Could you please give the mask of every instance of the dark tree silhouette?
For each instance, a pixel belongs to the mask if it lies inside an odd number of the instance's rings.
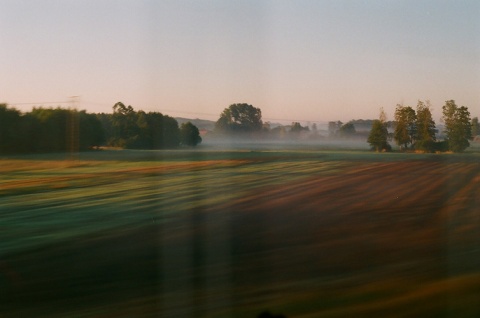
[[[125,106],[123,103],[119,102],[113,106],[113,115],[109,116],[101,113],[103,127],[107,130],[108,141],[111,146],[116,146],[131,149],[157,149],[174,148],[178,146],[180,142],[180,132],[177,121],[173,118],[162,114],[158,112],[152,112],[146,113],[143,111],[136,112],[132,106]]]
[[[202,139],[199,133],[199,131],[197,127],[190,122],[186,122],[181,125],[180,130],[180,142],[182,145],[189,146],[195,146],[200,143],[201,143]]]
[[[178,146],[180,142],[180,131],[178,126],[178,122],[173,118],[162,114],[158,112],[150,112],[145,114],[146,127],[145,129],[147,137],[151,141],[151,145],[150,149],[157,149],[174,148]]]
[[[160,149],[177,147],[180,142],[180,132],[177,121],[173,118],[156,112],[146,113],[142,111],[136,112],[132,106],[126,106],[119,101],[113,107],[113,114],[90,114],[85,111],[80,111],[57,108],[34,108],[31,112],[24,114],[13,108],[8,108],[6,104],[0,104],[0,153],[25,153],[79,151],[96,148],[104,144],[136,149]],[[198,144],[201,140],[199,136],[195,140]]]
[[[16,147],[17,139],[17,135],[16,137],[19,121],[20,123],[20,112],[15,109],[8,108],[6,104],[0,104],[0,153],[6,153],[13,152]]]
[[[105,139],[105,134],[102,125],[100,121],[95,114],[90,114],[85,111],[81,111],[78,113],[79,127],[79,146],[80,150],[84,150],[89,149],[94,147],[98,147],[104,143]]]

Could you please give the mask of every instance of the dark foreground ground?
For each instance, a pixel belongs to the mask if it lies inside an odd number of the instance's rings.
[[[60,162],[55,158],[3,159],[0,197],[0,317],[253,317],[265,310],[291,317],[357,317],[361,316],[480,317],[480,167],[478,155],[424,155],[258,151],[254,152],[168,153],[115,153],[112,161],[109,154],[89,155],[73,163]]]

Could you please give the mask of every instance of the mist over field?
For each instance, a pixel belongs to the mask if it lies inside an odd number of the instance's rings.
[[[202,149],[217,149],[260,150],[278,150],[293,149],[303,150],[307,149],[318,150],[369,150],[370,147],[366,141],[358,138],[347,138],[334,140],[326,138],[309,139],[285,139],[281,140],[272,138],[265,138],[259,139],[235,137],[219,137],[209,138],[207,135],[199,148]]]

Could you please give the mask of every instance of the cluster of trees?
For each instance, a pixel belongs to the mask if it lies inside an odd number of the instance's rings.
[[[198,128],[190,122],[185,122],[179,127],[178,123],[175,118],[156,112],[135,111],[133,107],[129,105],[127,106],[121,102],[117,102],[113,107],[113,114],[108,114],[102,113],[96,115],[102,125],[105,135],[104,144],[108,146],[119,147],[129,149],[160,149],[175,148],[180,145],[187,146],[195,146],[202,142]]]
[[[356,135],[357,135],[357,131],[355,127],[354,121],[350,121],[346,123],[345,124],[340,121],[332,121],[328,123],[329,138],[350,138]]]
[[[101,145],[104,138],[104,133],[101,124],[95,114],[89,114],[84,111],[79,112],[58,108],[35,108],[30,112],[24,114],[13,108],[8,108],[6,104],[0,104],[0,153],[24,153],[47,152],[59,152],[73,150],[84,150],[92,147]]]
[[[395,120],[391,122],[387,121],[387,116],[382,108],[378,119],[367,123],[372,125],[367,140],[374,151],[388,151],[392,149],[390,142],[392,138],[402,150],[415,150],[427,152],[444,151],[462,152],[470,145],[468,140],[480,132],[478,118],[470,119],[470,114],[465,106],[458,107],[452,99],[443,106],[443,115],[442,119],[445,125],[444,140],[436,141],[438,131],[432,116],[432,108],[429,102],[419,101],[415,110],[409,106],[397,105],[395,112]],[[278,127],[271,129],[269,125],[262,122],[261,110],[245,103],[240,104],[232,104],[222,112],[215,125],[216,134],[252,137],[271,137],[280,136],[284,138],[296,138],[304,132],[310,132],[309,127],[304,127],[298,122],[291,123],[290,130],[286,131],[285,127]],[[353,120],[345,124],[338,122],[329,122],[328,128],[330,137],[339,138],[346,138],[358,136]],[[390,127],[394,128],[393,134],[388,131]]]
[[[180,127],[175,119],[157,112],[150,112],[136,111],[131,107],[120,102],[113,105],[113,114],[92,114],[82,111],[57,108],[33,108],[32,112],[24,113],[0,103],[0,153],[25,153],[79,151],[95,148],[103,145],[137,149],[155,149],[174,148],[180,145],[195,146],[202,141],[198,128],[189,122],[183,123]]]
[[[318,136],[316,125],[317,124],[313,124],[311,129],[307,126],[303,126],[298,122],[293,122],[289,125],[278,125],[272,128],[270,123],[263,123],[263,128],[261,136],[264,138],[272,140],[292,140],[303,139]]]
[[[410,106],[397,105],[395,113],[395,121],[396,125],[394,134],[394,138],[396,142],[401,148],[406,150],[409,146],[417,150],[426,151],[431,151],[438,150],[439,144],[436,144],[436,126],[431,113],[431,107],[428,101],[426,102],[419,101],[417,105],[416,111]]]
[[[427,152],[442,151],[463,152],[466,148],[470,146],[469,141],[472,137],[472,131],[478,132],[478,118],[470,119],[470,114],[467,107],[463,106],[460,107],[456,105],[454,100],[448,100],[442,108],[443,112],[442,119],[445,125],[445,140],[441,141],[436,140],[437,131],[435,122],[432,117],[430,102],[418,101],[416,110],[409,106],[397,105],[395,112],[395,116],[393,138],[402,150],[418,150]],[[379,119],[374,121],[367,141],[375,151],[387,151],[392,149],[389,143],[390,136],[385,113],[382,108]]]
[[[293,122],[288,126],[279,126],[272,128],[268,122],[263,122],[261,110],[247,103],[239,103],[231,105],[222,112],[218,120],[216,121],[213,136],[219,136],[236,137],[254,139],[261,138],[274,139],[298,139],[311,132],[309,126],[303,126],[298,122]],[[316,124],[313,127],[313,134],[316,134]]]

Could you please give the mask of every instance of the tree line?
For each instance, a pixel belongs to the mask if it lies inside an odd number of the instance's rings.
[[[0,153],[27,153],[50,152],[61,152],[69,150],[72,144],[72,135],[78,136],[77,140],[74,142],[77,149],[84,150],[90,147],[100,145],[104,137],[104,132],[102,127],[95,114],[89,114],[85,111],[75,112],[66,109],[56,108],[35,108],[30,112],[24,114],[14,108],[10,108],[5,104],[0,104]]]
[[[202,141],[197,127],[188,121],[179,126],[175,118],[156,112],[135,111],[132,106],[118,102],[113,107],[113,113],[90,114],[85,111],[80,111],[57,108],[35,108],[30,112],[24,113],[0,103],[0,153],[23,153],[79,151],[95,148],[103,145],[131,149],[158,149],[175,148],[179,146],[195,146]],[[480,132],[477,116],[471,119],[467,106],[456,106],[455,101],[449,100],[443,107],[443,121],[445,125],[445,138],[439,142],[436,138],[438,131],[432,116],[430,103],[419,101],[415,110],[411,106],[397,105],[395,112],[395,121],[388,122],[383,108],[378,119],[371,121],[351,121],[345,124],[339,122],[328,122],[329,137],[338,138],[358,136],[355,125],[371,126],[367,141],[375,151],[390,151],[392,139],[403,151],[414,150],[429,152],[444,151],[462,152],[470,145],[469,140]],[[283,126],[271,128],[269,124],[262,121],[261,109],[245,103],[237,103],[225,108],[216,122],[212,136],[223,136],[251,138],[290,138],[295,139],[305,135],[319,137],[315,123],[311,129],[294,121],[288,130]],[[393,133],[388,131],[393,128]]]
[[[175,148],[181,145],[188,146],[195,146],[202,141],[198,128],[190,122],[183,123],[180,128],[175,118],[156,112],[135,111],[131,105],[127,106],[120,101],[113,106],[113,114],[107,114],[103,113],[97,115],[104,128],[105,134],[105,145],[130,149],[160,149]]]
[[[426,152],[445,151],[462,152],[470,145],[469,140],[480,133],[480,129],[477,116],[471,119],[467,106],[457,106],[454,100],[448,100],[442,108],[443,112],[442,120],[446,128],[442,133],[446,137],[442,140],[437,140],[438,131],[431,112],[432,108],[429,102],[419,101],[415,109],[409,106],[397,105],[395,113],[394,121],[387,121],[386,113],[381,109],[379,119],[363,121],[352,121],[345,123],[331,121],[328,125],[329,137],[333,138],[352,137],[359,136],[354,125],[358,123],[364,126],[372,126],[366,139],[374,151],[392,151],[390,143],[392,138],[402,151],[412,150]],[[261,110],[248,104],[232,104],[222,112],[215,125],[215,132],[220,135],[250,137],[266,137],[288,135],[282,126],[271,129],[267,123],[262,123]],[[297,136],[303,132],[310,131],[309,127],[303,127],[297,122],[293,122],[288,133],[291,137]],[[313,126],[313,133],[316,134],[316,126]],[[393,128],[393,133],[389,133],[389,128]]]
[[[132,106],[127,106],[119,102],[114,105],[112,114],[96,114],[61,108],[34,108],[31,112],[23,113],[4,104],[0,104],[0,154],[21,153],[61,152],[74,151],[83,151],[99,147],[103,145],[134,149],[156,149],[175,148],[179,146],[195,146],[202,141],[198,128],[189,122],[179,125],[175,119],[157,112],[151,112],[135,111]]]
[[[443,151],[462,152],[470,146],[469,140],[470,140],[479,133],[478,117],[471,118],[467,107],[463,106],[457,106],[454,100],[448,100],[442,108],[442,120],[445,126],[444,134],[445,138],[440,141],[436,139],[437,132],[436,125],[431,112],[431,106],[429,102],[419,101],[415,110],[411,106],[397,105],[395,112],[393,139],[400,149],[405,151],[412,150],[427,152]],[[388,125],[385,112],[381,109],[379,119],[375,120],[367,140],[373,149],[377,151],[388,151],[392,148],[389,143],[390,137],[388,130]]]

